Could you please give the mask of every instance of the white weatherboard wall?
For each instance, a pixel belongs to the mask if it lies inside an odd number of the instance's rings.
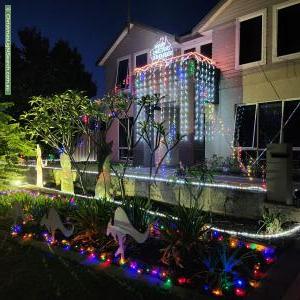
[[[217,124],[212,137],[211,142],[207,137],[205,144],[205,154],[206,158],[210,158],[214,154],[225,157],[232,155],[232,148],[231,148],[233,139],[235,115],[235,105],[242,102],[242,77],[241,72],[235,69],[235,23],[233,24],[228,24],[214,29],[212,35],[212,42],[213,46],[212,53],[213,59],[220,70],[219,103],[215,108],[215,119]]]

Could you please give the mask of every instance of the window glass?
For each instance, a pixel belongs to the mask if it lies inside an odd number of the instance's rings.
[[[278,10],[278,14],[277,18],[278,22],[277,41],[277,55],[280,56],[300,52],[300,40],[299,35],[296,31],[300,24],[299,20],[300,16],[300,3],[287,7]]]
[[[200,49],[201,54],[209,58],[212,58],[212,43],[210,43],[208,44],[202,45]]]
[[[282,102],[273,102],[267,103],[259,104],[259,148],[266,148],[267,144],[271,143],[278,143],[280,136],[281,120],[282,106]]]
[[[237,107],[236,115],[235,136],[235,147],[252,147],[253,139],[254,127],[255,117],[256,105],[243,105]]]
[[[131,117],[129,118],[125,118],[120,120],[119,123],[119,158],[122,159],[126,159],[128,154],[128,146],[127,133],[130,133],[131,131],[133,120],[133,118]],[[133,136],[132,134],[132,139],[131,144],[133,144]]]
[[[262,58],[261,47],[262,49],[262,16],[259,16],[240,22],[240,43],[239,64],[241,65],[253,62],[260,61]]]
[[[119,61],[117,77],[117,80],[116,84],[118,88],[125,89],[129,88],[129,61],[128,59],[124,59],[126,60]]]
[[[196,48],[192,48],[184,50],[184,54],[192,52],[195,52],[196,50]]]
[[[289,143],[291,143],[293,147],[300,147],[300,136],[299,132],[300,126],[300,102],[299,100],[297,101],[285,101],[284,104],[284,118],[283,124],[286,124],[283,129],[283,136],[284,142]]]
[[[136,57],[136,64],[135,64],[137,68],[140,67],[142,67],[148,64],[148,60],[147,62],[148,57],[147,53],[142,53],[144,54],[138,55]]]

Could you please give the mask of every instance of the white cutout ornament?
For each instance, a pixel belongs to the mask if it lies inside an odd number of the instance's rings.
[[[40,223],[41,226],[46,226],[47,230],[52,234],[52,239],[55,240],[55,234],[56,230],[60,230],[65,237],[69,237],[73,234],[74,230],[74,228],[73,224],[71,229],[67,229],[62,222],[57,212],[54,208],[50,208],[47,214],[44,215]]]
[[[107,236],[111,235],[118,243],[119,247],[115,253],[115,257],[119,255],[121,255],[121,259],[125,259],[124,253],[125,249],[124,244],[126,239],[126,235],[130,235],[137,243],[144,243],[147,239],[149,235],[149,228],[144,232],[146,233],[141,233],[135,229],[129,220],[127,215],[123,208],[119,207],[115,210],[114,217],[114,225],[111,224],[111,219],[109,222],[107,228]]]

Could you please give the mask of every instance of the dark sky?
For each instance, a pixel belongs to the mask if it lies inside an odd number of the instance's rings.
[[[63,39],[68,41],[72,47],[76,47],[81,54],[87,70],[93,74],[93,79],[96,83],[98,88],[98,95],[103,94],[103,70],[95,65],[96,59],[110,44],[123,27],[127,19],[127,0],[13,0],[9,1],[0,1],[1,5],[1,27],[4,28],[4,4],[12,4],[12,37],[13,41],[18,43],[17,31],[26,26],[34,26],[38,28],[44,36],[49,38],[52,45],[59,39]],[[201,20],[201,19],[219,0],[131,0],[131,10],[132,20],[153,26],[170,33],[180,34],[185,33]],[[0,38],[1,43],[3,43],[3,36],[1,33]]]

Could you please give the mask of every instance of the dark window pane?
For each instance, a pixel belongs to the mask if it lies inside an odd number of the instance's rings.
[[[272,143],[279,143],[280,134],[281,120],[282,106],[281,102],[273,102],[271,103],[265,103],[259,105],[259,148],[266,148],[267,144]]]
[[[295,5],[294,5],[278,10],[278,31],[277,35],[278,39],[277,46],[277,55],[279,56],[286,55],[298,52],[300,52],[300,41],[299,34],[295,31],[299,28],[300,22],[299,23],[300,13],[300,3]]]
[[[212,58],[212,43],[210,43],[208,44],[202,45],[201,48],[201,54],[209,58]]]
[[[235,147],[252,147],[253,137],[254,128],[255,116],[255,112],[256,106],[254,105],[245,105],[243,106],[238,106],[237,109],[236,121],[235,130]]]
[[[300,101],[286,101],[284,104],[284,123],[282,124],[286,124],[283,129],[284,135],[283,133],[283,138],[286,143],[290,143],[295,147],[300,147],[300,136],[299,132],[300,126]]]
[[[133,123],[133,119],[131,116],[129,119],[125,118],[119,121],[119,147],[128,147],[127,134],[127,133],[131,131],[132,123]],[[133,136],[132,137],[133,139]]]
[[[192,52],[195,52],[197,50],[195,48],[192,48],[184,50],[184,54]]]
[[[253,62],[260,61],[262,57],[261,49],[262,45],[262,15],[254,18],[240,22],[240,54],[239,63],[240,65]]]
[[[118,67],[117,85],[117,87],[122,88],[120,89],[125,89],[129,87],[129,81],[128,83],[129,75],[129,60],[127,59],[120,61]]]
[[[136,67],[142,67],[146,65],[147,65],[148,61],[147,63],[147,53],[143,53],[145,54],[137,55],[136,58]]]

